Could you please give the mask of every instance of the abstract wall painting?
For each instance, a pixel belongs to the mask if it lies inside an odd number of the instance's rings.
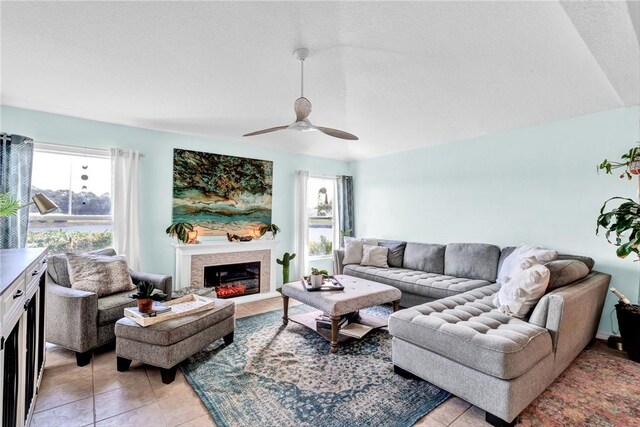
[[[272,192],[273,162],[269,161],[180,149],[174,149],[173,178],[173,222],[189,222],[195,226],[200,236],[223,236],[227,233],[243,236],[257,236],[259,228],[263,225],[271,223],[272,207]]]

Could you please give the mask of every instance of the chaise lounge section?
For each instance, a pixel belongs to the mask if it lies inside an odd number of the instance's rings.
[[[343,254],[335,253],[336,262],[343,274],[356,276],[398,287],[402,292],[401,305],[407,308],[393,314],[389,320],[389,331],[393,338],[393,361],[395,371],[402,375],[422,378],[487,411],[487,421],[494,425],[512,425],[520,413],[560,375],[595,336],[611,276],[592,270],[595,262],[590,258],[572,255],[560,255],[561,269],[552,271],[552,281],[559,286],[545,294],[524,320],[499,312],[492,300],[501,287],[495,281],[501,264],[515,248],[510,247],[500,250],[496,245],[474,244],[450,244],[443,250],[424,250],[425,246],[444,246],[406,243],[405,258],[411,261],[401,267],[385,268],[338,264]],[[576,262],[584,264],[582,268],[587,274],[577,280],[572,280],[572,267]],[[417,262],[415,245],[423,245],[421,252],[426,258]],[[409,268],[418,266],[425,270]]]

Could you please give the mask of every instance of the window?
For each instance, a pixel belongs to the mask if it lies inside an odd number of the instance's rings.
[[[336,247],[335,231],[337,228],[335,221],[336,217],[335,201],[336,185],[336,179],[332,177],[317,177],[309,176],[307,184],[308,231],[309,253],[310,258],[331,256],[334,247]]]
[[[34,144],[34,151],[31,194],[43,193],[60,207],[60,210],[47,215],[40,215],[34,205],[30,207],[29,222],[28,247],[49,247],[50,253],[82,252],[109,247],[112,243],[111,186],[111,165],[109,151],[42,144]]]

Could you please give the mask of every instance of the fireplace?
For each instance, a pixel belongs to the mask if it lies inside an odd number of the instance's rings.
[[[261,262],[258,261],[254,262],[246,262],[230,264],[204,266],[204,287],[215,288],[217,297],[223,299],[249,295],[260,293],[260,284]]]
[[[276,256],[277,240],[255,240],[248,242],[229,242],[225,240],[203,240],[198,244],[174,244],[176,252],[176,273],[174,283],[174,289],[182,289],[188,287],[200,288],[207,287],[216,289],[219,298],[229,298],[233,295],[233,301],[238,302],[256,301],[268,298],[272,298],[279,295],[276,291],[276,275],[277,271]]]

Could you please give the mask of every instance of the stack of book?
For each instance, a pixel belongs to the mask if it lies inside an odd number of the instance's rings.
[[[373,329],[371,327],[357,323],[359,319],[359,312],[353,312],[341,316],[339,322],[338,320],[339,333],[345,335],[355,338],[361,338]],[[330,316],[322,314],[316,318],[316,327],[320,329],[331,329],[332,325]]]
[[[316,317],[316,327],[324,329],[331,329],[332,323],[330,316],[323,314],[319,315],[321,316]],[[348,314],[342,315],[338,323],[339,329],[347,325],[350,319],[354,313],[350,313]]]
[[[152,313],[140,313],[137,307],[133,307],[129,308],[132,312],[140,316],[145,317],[151,317],[160,316],[167,313],[171,312],[171,307],[167,306],[160,302],[154,301],[152,305]]]

